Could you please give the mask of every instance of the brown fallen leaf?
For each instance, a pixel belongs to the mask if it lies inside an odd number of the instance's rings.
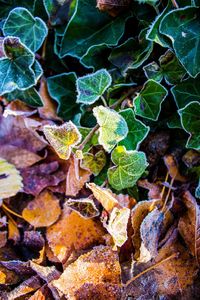
[[[6,245],[7,241],[7,231],[0,231],[0,248],[4,247]]]
[[[53,161],[55,162],[45,163],[27,168],[21,170],[21,174],[23,178],[24,188],[24,192],[36,196],[44,189],[49,186],[53,186],[57,185],[62,181],[65,179],[65,175],[63,171],[58,170],[59,166],[58,161]]]
[[[92,218],[93,218],[99,215],[100,213],[95,204],[93,200],[89,198],[83,198],[79,199],[69,199],[66,201],[66,205],[78,213],[83,217],[87,219]]]
[[[66,179],[66,195],[69,196],[73,196],[75,197],[83,187],[84,186],[86,182],[88,182],[92,173],[90,171],[80,168],[79,163],[80,165],[80,160],[79,160],[73,156],[70,157],[69,164],[70,162],[69,168],[67,172]]]
[[[187,151],[182,158],[183,161],[187,167],[192,168],[194,166],[199,164],[200,162],[200,154],[199,152],[192,149],[188,151]]]
[[[50,192],[47,189],[40,194],[32,201],[28,203],[27,207],[23,210],[22,214],[23,218],[33,226],[36,228],[39,227],[47,227],[51,225],[56,222],[61,212],[61,210],[58,199]]]
[[[108,12],[112,17],[117,16],[120,12],[128,7],[131,2],[130,0],[97,0],[97,6],[99,9],[99,10]]]
[[[38,276],[42,279],[47,283],[51,282],[51,281],[59,278],[61,274],[60,273],[54,266],[49,267],[41,266],[31,261],[30,264],[30,266],[34,272],[36,272]]]
[[[108,299],[120,299],[116,294],[115,289],[117,284],[119,290],[121,281],[120,278],[121,274],[119,262],[117,252],[112,251],[111,247],[103,246],[93,247],[93,250],[85,254],[80,256],[76,261],[68,266],[58,280],[55,280],[51,283],[69,299],[86,299],[85,295],[93,295],[93,298],[86,298],[89,299],[98,299],[102,300],[106,298],[105,297],[106,290],[110,291],[108,287],[109,285],[111,295]],[[99,295],[98,286],[100,287],[103,293]]]
[[[47,286],[46,285],[42,287],[35,292],[29,299],[30,300],[47,300],[52,299],[49,294],[50,291],[49,290]]]
[[[24,117],[33,115],[34,114],[38,111],[37,110],[32,108],[25,103],[19,100],[15,100],[11,102],[6,106],[6,107],[4,111],[3,116],[6,117],[10,115],[13,116],[24,116]]]
[[[38,251],[42,250],[45,244],[45,241],[42,235],[39,231],[33,230],[29,231],[24,231],[24,234],[22,244],[26,247],[34,251]]]
[[[20,233],[18,228],[14,222],[10,220],[8,222],[8,239],[13,241],[15,245],[18,241],[19,243],[20,237]]]
[[[185,241],[193,256],[195,256],[198,263],[200,266],[200,207],[197,203],[195,198],[191,195],[189,191],[185,191],[182,197],[182,200],[187,210],[185,211],[183,215],[180,219],[178,224],[178,228],[181,235]]]
[[[48,228],[47,229],[46,237],[50,248],[55,256],[62,262],[66,261],[73,250],[79,250],[86,249],[96,244],[103,243],[103,236],[105,232],[103,228],[100,223],[91,219],[86,219],[82,217],[77,213],[68,208],[65,204],[63,209],[62,214],[59,220],[53,225]]]
[[[146,179],[142,179],[144,180],[139,180],[138,182],[138,186],[142,187],[143,188],[149,190],[148,194],[148,198],[154,200],[161,200],[162,196],[162,188],[161,184],[157,183],[151,183]]]
[[[173,177],[174,179],[175,180],[183,182],[187,181],[186,180],[186,178],[180,174],[175,158],[171,155],[169,154],[164,156],[164,161],[169,173],[172,179]]]

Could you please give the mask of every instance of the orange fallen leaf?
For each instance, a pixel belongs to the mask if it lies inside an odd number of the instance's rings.
[[[14,242],[15,245],[20,239],[20,233],[18,228],[10,219],[8,222],[8,238],[9,240],[13,240]]]
[[[98,244],[103,242],[103,237],[102,237],[105,232],[101,224],[91,219],[86,219],[82,217],[77,213],[73,211],[66,206],[65,205],[60,219],[53,225],[47,229],[46,237],[51,250],[56,257],[62,262],[68,258],[71,253],[72,249],[79,250],[86,249],[93,245]]]
[[[32,201],[31,201],[23,211],[22,214],[23,218],[33,226],[36,227],[47,227],[51,225],[55,222],[56,222],[61,212],[58,199],[50,192],[46,190],[47,191],[44,191]]]

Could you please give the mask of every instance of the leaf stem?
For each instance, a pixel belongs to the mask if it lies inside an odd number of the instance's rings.
[[[24,219],[22,216],[17,213],[13,211],[3,203],[2,206],[3,209],[16,216],[22,219]]]
[[[101,99],[105,107],[108,107],[106,100],[102,94]]]
[[[133,88],[129,89],[129,91],[125,94],[118,100],[113,104],[109,107],[112,109],[115,109],[117,106],[121,104],[121,102],[123,102],[126,98],[130,96],[134,93],[142,88],[144,86],[140,86]]]
[[[93,126],[93,128],[85,138],[81,144],[77,147],[79,150],[82,150],[87,143],[92,137],[95,132],[99,129],[99,125],[97,123],[94,128]]]
[[[179,8],[179,6],[177,2],[175,1],[177,0],[171,0],[172,3],[175,8]]]
[[[166,196],[162,209],[162,211],[163,213],[166,207],[169,196],[170,195],[174,180],[175,180],[175,178],[174,176],[171,180],[167,195]]]

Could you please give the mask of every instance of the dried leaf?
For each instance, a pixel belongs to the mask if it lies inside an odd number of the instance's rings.
[[[51,282],[51,281],[56,279],[60,276],[60,272],[53,266],[49,267],[41,266],[33,262],[30,262],[30,266],[34,272],[36,272],[38,276],[42,279],[47,283]]]
[[[104,11],[108,12],[111,16],[117,16],[120,12],[128,7],[131,2],[130,0],[97,0],[97,7],[98,7],[100,11]]]
[[[89,198],[82,198],[80,199],[69,199],[66,201],[66,205],[71,208],[71,209],[75,211],[83,217],[87,219],[93,218],[99,215],[100,213],[95,204],[93,200]]]
[[[18,241],[19,243],[20,237],[20,233],[18,228],[10,219],[8,222],[8,238],[9,240],[13,240],[14,242],[15,245]]]
[[[190,251],[196,258],[199,265],[200,265],[200,207],[197,203],[195,198],[191,195],[189,191],[186,191],[183,195],[182,199],[184,204],[185,204],[187,210],[185,211],[183,215],[180,219],[178,224],[178,228],[181,235],[185,241]]]
[[[60,158],[65,160],[69,159],[72,149],[75,146],[81,142],[81,135],[77,127],[70,121],[69,121],[60,126],[52,125],[47,125],[43,128],[45,136]]]
[[[91,285],[89,289],[96,290],[95,287],[100,284],[104,285],[109,284],[112,288],[112,285],[120,285],[120,267],[118,259],[117,253],[112,251],[110,247],[98,246],[91,251],[86,254],[82,255],[73,263],[68,266],[58,280],[53,281],[53,285],[66,296],[70,299],[77,299],[75,295],[79,293],[78,299],[86,299],[81,297],[80,292],[84,294],[87,290],[89,284]],[[104,300],[101,295],[99,299],[95,294],[93,299],[97,299]],[[112,297],[108,299],[118,299],[113,297]]]
[[[0,248],[4,247],[6,245],[7,241],[7,231],[0,231]]]
[[[71,253],[72,249],[79,250],[86,249],[94,244],[98,244],[103,242],[103,237],[104,231],[99,222],[95,222],[91,219],[86,219],[80,216],[79,214],[65,206],[60,219],[53,225],[47,229],[47,233],[46,235],[48,243],[53,253],[61,262],[67,259]]]
[[[93,193],[93,194],[95,197],[102,205],[106,211],[111,212],[114,207],[118,205],[118,203],[117,199],[114,198],[112,192],[109,190],[96,185],[95,183],[91,183],[87,184],[87,186]]]
[[[44,191],[36,197],[33,201],[29,202],[29,203],[22,213],[23,218],[33,226],[36,228],[39,227],[47,227],[51,225],[56,222],[61,212],[58,199],[50,192],[46,190],[47,191]]]
[[[0,159],[0,198],[4,199],[15,195],[23,188],[22,178],[19,172],[15,167],[15,166],[9,163],[5,160],[1,158]]]
[[[177,164],[174,157],[171,155],[165,155],[164,157],[164,161],[169,173],[171,177],[172,178],[173,178],[178,181],[185,182],[186,180],[186,178],[180,174]]]
[[[25,103],[19,100],[15,100],[11,102],[6,106],[6,107],[4,111],[3,116],[6,117],[10,115],[15,116],[30,116],[36,113],[37,111],[30,107]]]

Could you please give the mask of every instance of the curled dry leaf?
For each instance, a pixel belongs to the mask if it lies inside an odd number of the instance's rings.
[[[70,207],[71,209],[75,211],[83,217],[87,219],[89,218],[93,218],[99,215],[100,213],[95,204],[93,200],[89,198],[84,198],[80,199],[69,199],[66,201],[66,205]]]
[[[48,228],[46,236],[50,248],[55,256],[62,262],[67,259],[73,250],[79,250],[86,249],[91,246],[97,244],[103,243],[103,236],[105,232],[101,224],[96,221],[95,222],[91,219],[86,219],[82,217],[77,213],[69,208],[65,205],[60,219],[53,225]]]
[[[143,180],[139,180],[138,183],[138,185],[143,188],[149,190],[148,194],[148,198],[154,200],[161,200],[162,188],[163,187],[159,184],[147,182],[149,181],[146,179]]]
[[[29,202],[29,203],[22,213],[23,218],[33,226],[36,228],[39,227],[47,227],[51,225],[56,222],[61,212],[58,199],[50,192],[46,190],[47,191],[44,191],[36,197],[33,201]]]
[[[13,241],[15,245],[20,239],[20,233],[18,228],[14,222],[10,220],[8,222],[8,239]]]
[[[22,178],[19,172],[15,167],[15,166],[9,163],[5,160],[1,158],[0,159],[0,198],[2,199],[14,196],[20,191],[22,190],[23,186]]]
[[[120,284],[120,266],[117,253],[113,251],[110,247],[103,246],[93,247],[93,250],[85,254],[80,256],[76,261],[68,266],[58,280],[53,281],[53,285],[67,297],[70,299],[87,299],[85,297],[81,298],[81,294],[87,294],[87,290],[89,286],[89,294],[93,290],[95,291],[97,286],[100,284],[105,296],[105,290],[107,290],[108,286],[113,287]],[[98,297],[95,294],[93,299],[97,299],[103,300],[103,294]],[[120,299],[115,297],[114,296],[114,290],[113,295],[108,299]],[[78,294],[78,298],[76,296]]]
[[[3,116],[6,117],[10,115],[15,116],[30,116],[36,113],[37,111],[38,110],[33,110],[33,108],[31,108],[26,104],[23,102],[19,100],[15,100],[11,102],[6,106],[6,107],[4,111]]]
[[[69,161],[69,168],[67,172],[66,181],[66,195],[69,196],[73,196],[75,197],[83,187],[85,183],[89,181],[90,177],[92,174],[90,171],[80,168],[80,161],[76,158],[73,156],[72,155]]]
[[[185,211],[183,215],[180,219],[178,224],[178,228],[181,235],[185,241],[190,251],[196,258],[199,265],[200,265],[200,207],[197,203],[195,198],[191,195],[189,191],[185,191],[182,197],[182,200],[187,210]]]
[[[120,12],[128,7],[131,2],[130,0],[97,0],[97,7],[102,11],[106,11],[112,16],[117,16]]]
[[[164,157],[164,161],[169,173],[171,177],[172,178],[173,178],[178,181],[185,182],[186,180],[186,178],[180,174],[177,164],[174,157],[171,155],[165,155]]]

